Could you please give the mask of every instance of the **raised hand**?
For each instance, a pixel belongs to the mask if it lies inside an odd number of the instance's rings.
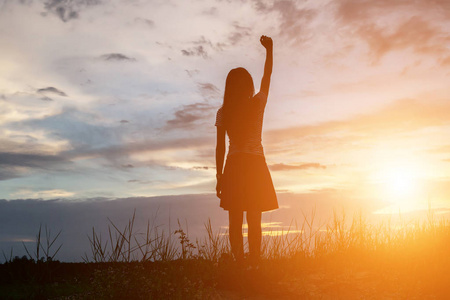
[[[262,35],[260,39],[261,44],[268,50],[273,48],[273,42],[271,38],[267,36],[263,35]]]
[[[269,92],[270,80],[272,72],[273,60],[273,42],[271,38],[267,36],[263,35],[262,35],[260,39],[261,44],[265,47],[266,51],[266,58],[264,68],[264,72],[263,77],[261,81],[261,86],[260,91],[268,95]]]

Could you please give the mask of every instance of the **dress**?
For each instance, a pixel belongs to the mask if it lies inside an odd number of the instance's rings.
[[[264,112],[267,101],[267,95],[261,91],[250,100],[257,104],[252,107],[257,110],[255,117],[250,125],[249,130],[245,142],[236,142],[237,138],[228,132],[229,140],[229,149],[222,178],[222,185],[220,206],[225,210],[248,211],[267,211],[279,208],[276,195],[271,176],[267,166],[261,141],[261,137]],[[217,112],[215,125],[219,127],[224,126],[223,111],[222,106]]]

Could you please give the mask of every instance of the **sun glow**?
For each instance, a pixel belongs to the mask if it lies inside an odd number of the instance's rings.
[[[404,168],[398,168],[396,169],[388,170],[386,173],[386,187],[391,195],[398,198],[402,198],[413,195],[415,191],[416,183],[417,179],[416,174]]]
[[[421,200],[421,190],[420,188],[422,184],[421,179],[421,169],[418,164],[408,163],[403,164],[399,164],[386,167],[379,170],[373,178],[377,188],[376,193],[383,199],[403,210],[410,210],[417,202]]]

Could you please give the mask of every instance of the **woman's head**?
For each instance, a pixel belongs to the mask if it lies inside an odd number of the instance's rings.
[[[236,68],[231,70],[228,74],[226,81],[223,106],[224,112],[224,120],[225,125],[229,131],[246,131],[244,123],[250,119],[252,115],[251,102],[254,92],[254,86],[252,78],[248,71],[243,68]]]
[[[230,71],[227,76],[225,88],[224,103],[229,100],[232,101],[244,101],[248,99],[253,96],[254,92],[254,86],[253,81],[251,76],[247,70],[243,68],[235,68]]]

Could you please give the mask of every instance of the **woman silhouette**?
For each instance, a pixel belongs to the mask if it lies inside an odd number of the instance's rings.
[[[261,220],[262,212],[279,208],[271,177],[266,163],[261,140],[263,117],[268,95],[273,62],[273,43],[271,37],[261,36],[260,41],[266,50],[266,57],[260,92],[254,95],[254,87],[252,77],[245,68],[238,68],[231,70],[228,75],[226,81],[223,105],[219,109],[216,117],[217,135],[216,156],[217,184],[216,189],[217,195],[220,199],[220,206],[229,212],[229,237],[233,255],[238,263],[242,262],[244,257],[242,232],[243,212],[247,211],[248,234],[250,261],[252,265],[257,264],[260,256],[261,238]],[[229,138],[229,149],[224,169],[225,145],[225,137],[227,133]]]

